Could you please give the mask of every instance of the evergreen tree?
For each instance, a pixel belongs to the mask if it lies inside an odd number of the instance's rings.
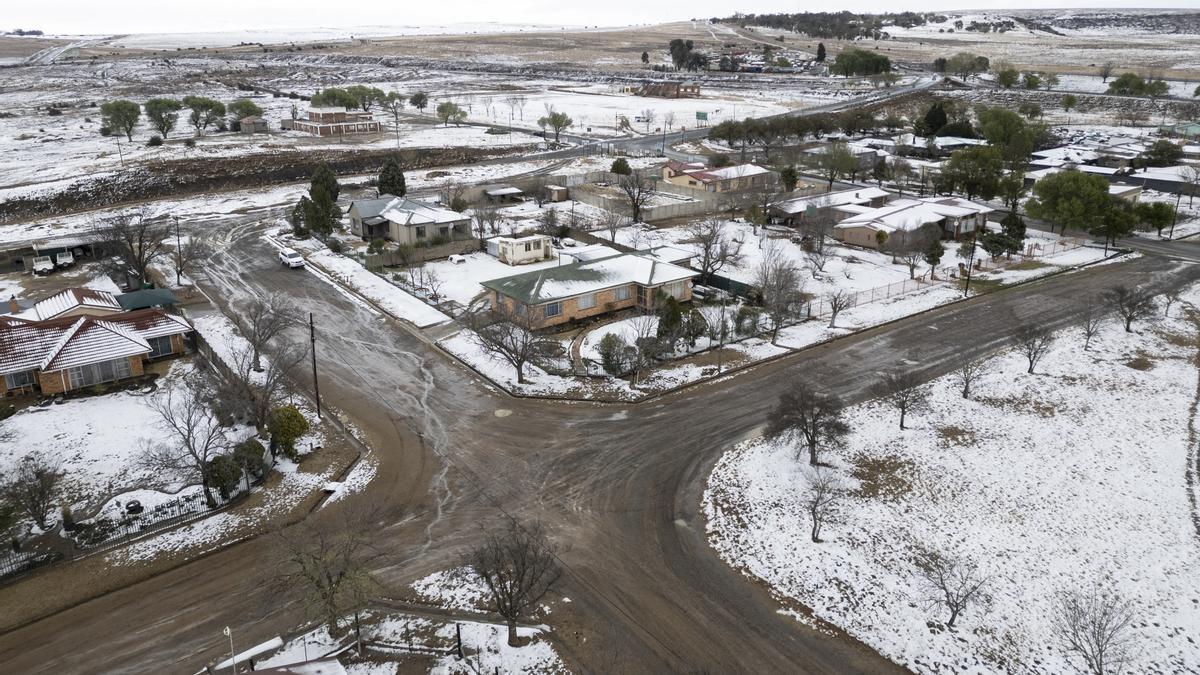
[[[924,260],[932,268],[936,268],[943,256],[945,252],[944,246],[939,238],[933,238],[930,243],[924,255]]]
[[[818,43],[815,60],[818,62],[823,62],[826,58],[826,49],[823,43]]]
[[[676,344],[683,334],[684,324],[684,317],[680,303],[672,296],[666,296],[660,299],[657,313],[659,319],[656,336],[663,345],[673,352]]]
[[[1019,253],[1023,248],[1023,243],[1026,236],[1026,226],[1022,218],[1015,211],[1011,211],[1001,220],[1002,233],[1006,239],[1009,253]]]
[[[291,213],[290,219],[293,229],[293,235],[299,239],[307,239],[309,235],[309,230],[307,224],[307,216],[312,208],[311,201],[307,195],[303,195],[293,209]]]
[[[632,175],[632,170],[626,159],[622,157],[619,157],[614,160],[610,168],[610,173],[621,175]]]
[[[641,60],[643,64],[648,64],[649,62],[649,55],[647,51],[643,51],[641,55]]]
[[[310,185],[310,196],[315,199],[314,191],[317,186],[322,186],[329,197],[336,201],[340,193],[340,186],[335,174],[328,165],[322,163],[313,174]]]
[[[315,185],[310,193],[311,198],[308,202],[308,207],[304,214],[304,219],[307,226],[322,241],[326,240],[333,231],[342,214],[340,208],[322,185]]]
[[[942,102],[935,102],[926,113],[923,119],[924,131],[921,135],[936,135],[949,121]]]
[[[392,195],[398,197],[403,197],[406,192],[406,186],[405,177],[398,161],[393,158],[387,160],[380,174],[378,182],[378,193],[380,196],[387,195]]]

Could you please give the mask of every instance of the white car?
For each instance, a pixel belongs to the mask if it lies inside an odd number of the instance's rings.
[[[305,262],[299,253],[292,249],[288,248],[284,248],[279,251],[279,259],[282,265],[291,268],[304,268]]]
[[[75,262],[74,257],[70,251],[64,251],[57,254],[55,258],[56,267],[63,269],[71,267]]]
[[[55,268],[54,264],[50,256],[36,256],[33,263],[32,270],[35,275],[43,276],[51,274]]]

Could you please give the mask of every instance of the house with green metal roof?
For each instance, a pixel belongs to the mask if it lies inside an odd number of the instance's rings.
[[[636,253],[622,253],[606,257],[547,268],[482,282],[491,294],[492,305],[528,317],[534,328],[546,328],[634,307],[652,310],[659,294],[671,296],[681,301],[690,301],[692,297],[692,282],[699,272],[649,256]]]

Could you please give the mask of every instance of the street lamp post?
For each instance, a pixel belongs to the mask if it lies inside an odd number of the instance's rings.
[[[227,625],[223,630],[223,634],[229,638],[231,658],[231,671],[236,675],[236,653],[234,650],[234,644],[231,630]]]
[[[1177,200],[1173,214],[1172,222],[1171,227],[1169,234],[1168,239],[1173,239],[1173,234],[1175,226],[1177,221],[1178,211],[1180,206],[1182,194],[1182,188],[1177,194]]]
[[[174,216],[176,247],[176,266],[177,286],[181,286],[181,270],[183,263],[182,252],[180,244],[179,224],[179,220],[178,216]]]

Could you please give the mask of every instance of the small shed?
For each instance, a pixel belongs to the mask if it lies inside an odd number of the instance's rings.
[[[554,202],[562,202],[569,199],[569,192],[568,187],[556,185],[546,185],[545,188],[547,201]]]
[[[257,116],[248,116],[240,120],[240,131],[245,134],[264,133],[268,133],[269,130],[268,123],[265,119]]]
[[[521,201],[521,197],[524,193],[520,189],[510,185],[498,185],[485,188],[484,192],[490,202],[517,202]]]

